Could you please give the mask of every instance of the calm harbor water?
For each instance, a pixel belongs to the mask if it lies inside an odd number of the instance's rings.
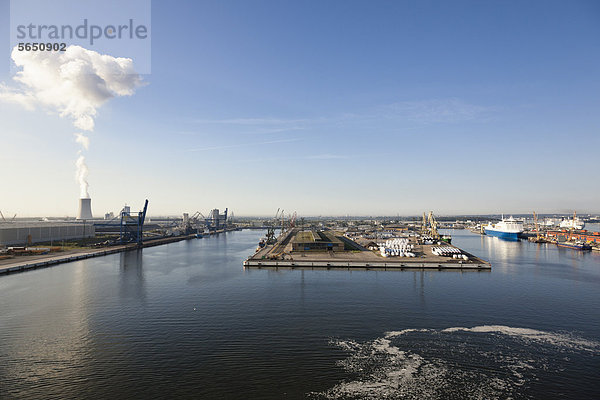
[[[522,241],[508,242],[463,231],[453,231],[453,243],[493,263],[492,272],[423,271],[243,270],[241,263],[253,251],[264,232],[244,231],[70,263],[46,269],[0,277],[0,398],[133,398],[330,399],[429,398],[450,399],[479,398],[600,399],[600,253],[585,253]]]

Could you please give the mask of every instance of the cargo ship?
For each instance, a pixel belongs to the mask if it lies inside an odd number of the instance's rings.
[[[516,240],[520,237],[524,230],[522,222],[515,220],[512,216],[507,219],[503,218],[499,223],[493,224],[490,223],[486,226],[484,226],[484,230],[486,234],[491,236],[495,236],[506,239]]]
[[[562,229],[564,230],[551,230],[546,233],[548,239],[553,241],[562,242],[573,241],[591,244],[600,245],[600,232],[593,232],[585,230],[573,231],[569,231]]]
[[[580,250],[590,250],[593,248],[589,244],[577,241],[567,241],[565,242],[558,242],[556,243],[558,247],[571,248],[569,249]]]

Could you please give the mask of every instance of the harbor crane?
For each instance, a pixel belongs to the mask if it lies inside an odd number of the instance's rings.
[[[268,222],[269,226],[267,230],[266,239],[265,245],[275,244],[276,240],[275,233],[275,228],[277,224],[280,208],[278,208],[274,218],[272,220]]]
[[[440,236],[437,229],[437,222],[434,216],[433,211],[430,211],[428,217],[428,221],[430,229],[430,232],[431,236],[435,239],[439,239]]]
[[[203,225],[206,218],[204,216],[200,211],[196,211],[191,217],[186,213],[183,214],[183,218],[181,226],[187,236],[188,235],[194,233],[198,233],[201,226]]]
[[[228,208],[226,208],[223,214],[219,213],[219,209],[214,209],[209,212],[209,217],[205,219],[206,226],[209,231],[217,231],[221,229],[225,229],[227,225]]]
[[[538,222],[538,217],[535,211],[533,211],[533,215],[534,223],[536,234],[535,238],[531,237],[528,238],[529,241],[536,243],[545,243],[546,239],[541,236],[540,230]]]
[[[15,219],[17,215],[18,214],[14,214],[14,216],[9,220],[11,221],[7,221],[5,217],[4,216],[0,210],[0,216],[4,222],[14,222]]]
[[[538,224],[538,220],[537,215],[535,211],[533,211],[534,223],[536,231],[536,241],[538,241],[539,243],[541,236],[540,238],[540,233]]]
[[[207,218],[199,211],[196,212],[190,217],[190,221],[199,223],[205,220]],[[201,216],[201,220],[200,218]]]
[[[143,210],[138,212],[137,216],[133,215],[128,209],[124,208],[120,214],[120,236],[119,241],[121,244],[130,243],[136,243],[141,246],[143,242],[143,229],[148,205],[148,201],[146,198]]]
[[[572,226],[569,232],[570,232],[569,236],[569,240],[570,242],[573,238],[573,233],[576,227],[576,211],[574,211],[573,214],[573,219]]]

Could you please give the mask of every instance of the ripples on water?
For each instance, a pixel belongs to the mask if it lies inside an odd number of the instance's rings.
[[[598,339],[600,335],[600,255],[523,242],[506,242],[461,231],[453,232],[455,244],[492,262],[493,272],[421,271],[359,271],[243,270],[241,264],[265,232],[244,231],[55,266],[51,268],[0,277],[0,398],[221,398],[232,399],[331,398],[335,399],[418,398],[458,399],[469,398],[600,398]]]

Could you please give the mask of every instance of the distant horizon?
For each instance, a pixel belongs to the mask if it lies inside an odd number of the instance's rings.
[[[338,219],[349,218],[357,219],[384,218],[392,219],[397,218],[422,218],[422,213],[420,214],[389,215],[384,214],[376,215],[305,215],[297,214],[297,218],[319,218],[323,219],[332,218]],[[520,217],[525,216],[532,216],[532,212],[498,213],[488,213],[466,214],[460,213],[438,214],[434,212],[434,216],[443,218],[454,217],[498,217],[502,215],[505,217],[516,216]],[[15,221],[30,219],[44,218],[55,219],[76,219],[76,214],[60,216],[58,215],[52,216],[48,215],[16,216]],[[536,212],[537,217],[568,217],[573,215],[573,212]],[[159,218],[182,218],[183,213],[179,214],[147,214],[146,219]],[[247,219],[250,218],[273,218],[274,215],[257,215],[245,214],[239,215],[235,214],[234,219],[241,218]],[[577,217],[600,217],[600,212],[577,212]],[[12,219],[12,215],[3,214],[8,223]],[[94,216],[92,220],[102,220],[104,216]],[[131,213],[136,213],[139,211],[132,208]],[[115,213],[116,219],[119,213]],[[289,218],[286,213],[286,220]],[[0,219],[0,223],[5,222]]]

